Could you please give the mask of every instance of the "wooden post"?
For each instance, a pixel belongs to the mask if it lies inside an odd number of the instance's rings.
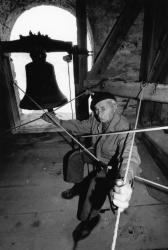
[[[3,116],[3,120],[0,119],[0,124],[1,130],[4,129],[8,129],[15,126],[20,125],[20,118],[18,109],[17,102],[14,89],[13,80],[14,80],[13,77],[10,64],[9,57],[5,55],[1,55],[0,58],[1,63],[0,72],[1,77],[0,92],[0,99],[1,103],[0,105],[1,119]],[[5,120],[4,118],[5,116]]]
[[[77,38],[78,48],[81,49],[87,49],[87,30],[86,9],[86,1],[84,0],[76,0],[76,9],[77,29]],[[81,93],[84,89],[84,83],[83,83],[86,78],[87,72],[87,55],[81,55],[78,54],[74,55],[74,60],[75,90],[75,94],[76,96]],[[88,97],[83,95],[80,99],[76,100],[76,118],[80,120],[87,119],[89,115],[88,108]]]
[[[95,79],[96,77],[97,76],[102,75],[111,61],[113,57],[123,41],[130,28],[134,21],[137,17],[142,7],[142,3],[141,1],[129,0],[131,1],[127,1],[126,5],[123,11],[119,17],[117,21],[113,27],[110,33],[105,41],[96,58],[95,64],[93,65],[92,69],[89,73],[87,79]]]
[[[152,49],[152,35],[154,31],[154,11],[156,3],[156,2],[152,0],[150,1],[145,2],[144,7],[144,19],[143,32],[142,47],[141,58],[140,69],[139,80],[142,81],[147,81],[148,79],[148,72],[150,71],[150,67],[152,60],[153,53]],[[151,119],[150,115],[152,112],[153,104],[149,101],[142,101],[141,109],[139,119],[139,121],[143,126],[151,125],[146,123],[151,123]]]
[[[168,52],[168,42],[167,19],[168,21],[167,14],[167,8],[168,6],[167,1],[162,1],[161,5],[157,0],[151,1],[146,2],[144,6],[144,29],[143,36],[142,55],[141,60],[140,79],[145,81],[152,82],[166,83],[167,79],[166,78],[167,74]],[[163,105],[159,102],[160,103],[143,102],[141,109],[141,113],[140,118],[141,124],[145,126],[152,124],[153,125],[161,124],[161,115]],[[161,102],[165,102],[162,99]],[[149,123],[151,124],[146,124],[146,122]]]

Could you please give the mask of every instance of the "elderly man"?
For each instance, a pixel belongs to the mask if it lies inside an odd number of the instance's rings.
[[[83,227],[85,230],[85,235],[89,234],[92,228],[92,224],[96,224],[99,219],[99,212],[107,196],[111,195],[112,200],[114,205],[123,211],[128,207],[132,192],[132,184],[134,177],[139,171],[140,160],[136,145],[134,144],[129,169],[127,176],[126,183],[123,182],[127,165],[132,139],[132,134],[125,134],[105,135],[101,136],[97,135],[92,138],[92,146],[89,150],[99,159],[99,164],[89,155],[84,151],[80,149],[69,153],[64,157],[64,180],[71,183],[75,183],[73,187],[63,192],[62,197],[69,200],[79,193],[79,200],[77,216],[79,220],[83,221]],[[117,110],[117,102],[115,98],[112,94],[103,92],[97,92],[92,96],[91,107],[93,114],[86,120],[81,121],[77,120],[60,120],[55,117],[52,118],[57,120],[55,121],[66,129],[76,135],[87,134],[109,133],[115,131],[129,130],[129,124],[125,117],[119,114]],[[93,170],[87,177],[83,178],[85,163],[91,163],[93,166]],[[44,114],[42,119],[49,121],[49,120]]]

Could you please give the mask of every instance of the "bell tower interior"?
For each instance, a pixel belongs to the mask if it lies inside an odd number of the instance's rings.
[[[168,117],[168,0],[26,0],[0,0],[0,202],[0,250],[65,250],[71,250],[110,249],[117,214],[113,213],[108,197],[100,211],[101,219],[89,236],[75,242],[75,236],[81,236],[76,229],[80,229],[80,224],[77,217],[77,196],[72,200],[65,200],[62,196],[62,192],[72,187],[71,183],[67,183],[64,179],[64,168],[69,152],[83,148],[87,152],[91,139],[97,137],[97,142],[105,141],[109,134],[103,134],[108,127],[101,126],[102,134],[92,133],[87,136],[82,126],[82,135],[64,130],[60,127],[42,120],[41,115],[45,111],[54,109],[55,113],[63,120],[69,118],[80,121],[87,120],[90,114],[90,92],[108,92],[116,97],[118,112],[122,112],[129,122],[131,131],[126,130],[125,125],[121,127],[123,131],[113,132],[118,134],[115,138],[115,142],[122,137],[122,133],[133,133],[141,161],[142,172],[135,177],[132,192],[132,196],[128,209],[122,213],[119,225],[116,249],[125,250],[168,250]],[[94,166],[87,163],[83,172],[86,176],[96,170]],[[107,143],[108,154],[102,153],[98,167],[102,167],[101,160],[114,153]],[[34,54],[39,57],[33,61],[30,56],[36,51],[40,48],[40,52]],[[34,12],[34,17],[23,20],[30,12]],[[52,89],[45,83],[46,79],[50,79]],[[33,97],[33,102],[26,98],[25,95]],[[58,105],[56,98],[59,92],[60,96]],[[52,9],[52,13],[48,14],[48,9]],[[78,169],[79,163],[73,165]],[[107,173],[110,169],[107,162]],[[49,71],[50,77],[46,77]]]

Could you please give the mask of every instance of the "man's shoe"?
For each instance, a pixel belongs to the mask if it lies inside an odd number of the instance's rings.
[[[100,216],[98,213],[98,215],[89,220],[85,221],[80,223],[76,229],[75,229],[73,233],[73,237],[75,241],[78,241],[85,238],[89,236],[93,229],[96,227],[100,220]]]
[[[72,199],[75,195],[73,190],[72,189],[68,189],[64,191],[61,193],[62,198],[67,199]]]
[[[73,187],[62,192],[61,196],[63,197],[61,198],[67,199],[71,199],[77,195],[79,194],[79,184],[75,184]]]

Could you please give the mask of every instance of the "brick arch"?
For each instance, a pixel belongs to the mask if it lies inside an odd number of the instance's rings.
[[[32,1],[28,0],[25,0],[20,3],[21,4],[18,3],[13,6],[12,5],[10,2],[5,3],[7,4],[0,5],[2,13],[3,13],[1,17],[1,32],[0,30],[1,36],[1,40],[9,40],[12,29],[17,19],[23,12],[32,8],[35,7],[42,5],[47,5],[57,7],[59,7],[68,11],[72,14],[75,15],[75,0],[70,1],[68,0],[61,1],[59,0],[54,1],[52,0],[36,0]]]

